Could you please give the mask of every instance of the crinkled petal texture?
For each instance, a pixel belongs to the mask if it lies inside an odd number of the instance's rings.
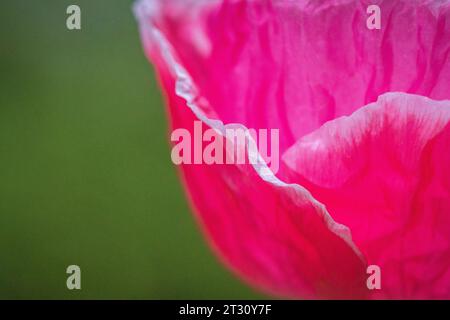
[[[226,127],[280,129],[281,170],[274,175],[265,165],[181,165],[182,177],[196,213],[212,245],[227,265],[253,285],[280,296],[306,298],[450,298],[450,3],[446,0],[417,0],[379,1],[338,0],[322,1],[292,0],[228,1],[174,0],[170,1],[142,0],[135,4],[145,50],[156,68],[167,99],[172,129],[186,128],[193,134],[193,120],[201,120],[206,128],[212,127],[221,135]],[[381,29],[367,29],[367,7],[375,3],[381,8]],[[368,265],[378,265],[381,270],[381,289],[371,290],[366,285]]]

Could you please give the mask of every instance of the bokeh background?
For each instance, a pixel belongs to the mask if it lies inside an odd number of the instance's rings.
[[[0,299],[210,299],[233,298],[242,299],[263,297],[242,283],[221,264],[208,247],[189,209],[174,166],[171,162],[165,113],[161,96],[151,67],[144,57],[135,20],[131,10],[132,0],[39,0],[1,1],[0,9]],[[74,3],[81,7],[82,30],[66,30],[66,7]],[[72,264],[81,266],[81,290],[66,289],[66,267]]]

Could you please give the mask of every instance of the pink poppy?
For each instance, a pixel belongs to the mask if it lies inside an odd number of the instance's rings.
[[[266,164],[219,164],[181,165],[181,175],[196,215],[213,248],[228,266],[251,285],[278,296],[300,298],[450,298],[450,2],[442,0],[332,0],[328,1],[296,0],[251,1],[187,0],[158,1],[140,0],[135,5],[145,51],[156,69],[166,97],[172,129],[185,128],[192,132],[194,120],[201,120],[205,128],[213,128],[221,135],[227,127],[280,129],[280,171],[272,172]],[[368,288],[368,270],[371,265],[379,266],[382,288]],[[366,8],[375,3],[380,10],[380,28],[368,28],[370,13]]]

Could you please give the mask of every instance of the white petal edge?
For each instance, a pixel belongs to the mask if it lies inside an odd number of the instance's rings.
[[[195,102],[199,97],[195,85],[190,76],[180,63],[178,63],[171,45],[162,33],[156,26],[152,24],[152,17],[158,15],[160,8],[158,0],[137,0],[133,6],[133,11],[138,22],[142,40],[144,43],[152,39],[152,44],[156,45],[165,61],[169,70],[175,78],[175,91],[176,95],[185,100],[186,104],[198,119],[206,124],[224,137],[226,129],[241,129],[245,131],[248,140],[247,151],[248,157],[259,161],[249,161],[256,172],[261,179],[276,186],[292,190],[302,195],[316,205],[319,210],[319,214],[325,222],[329,230],[346,242],[363,263],[365,263],[365,258],[353,241],[350,229],[346,226],[335,221],[326,209],[325,205],[315,199],[307,189],[298,184],[286,183],[277,178],[269,168],[260,154],[253,139],[248,130],[243,124],[235,123],[224,124],[222,121],[208,118],[201,110],[201,109]],[[194,0],[186,1],[191,5],[200,5],[218,1]],[[208,102],[203,96],[202,101]]]

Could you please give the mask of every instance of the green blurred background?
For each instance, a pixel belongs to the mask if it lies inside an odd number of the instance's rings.
[[[0,299],[83,299],[87,298],[110,299],[196,299],[231,298],[242,299],[263,297],[242,283],[223,267],[207,246],[189,210],[174,167],[170,160],[165,114],[160,93],[151,67],[143,55],[136,23],[131,10],[132,1],[117,0],[37,1],[15,1],[0,3],[0,91]],[[69,31],[66,27],[66,7],[74,3],[81,7],[82,29]],[[81,266],[81,290],[66,289],[66,267],[72,264]]]

